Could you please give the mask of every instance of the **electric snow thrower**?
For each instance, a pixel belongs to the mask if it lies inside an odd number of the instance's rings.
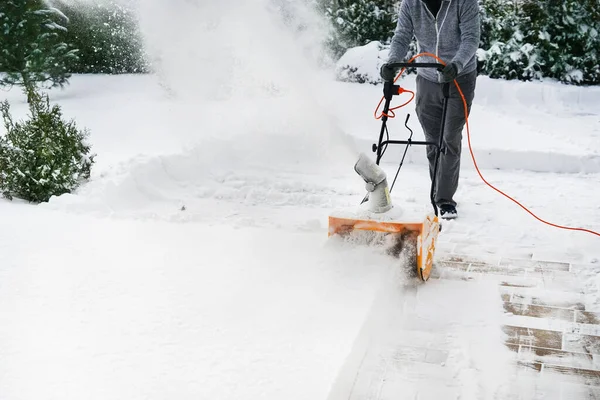
[[[383,88],[383,97],[378,107],[385,101],[382,114],[376,118],[381,118],[382,124],[377,145],[373,144],[372,151],[377,155],[374,163],[366,154],[361,154],[353,169],[366,181],[367,194],[358,209],[350,212],[339,212],[329,217],[329,227],[328,236],[336,235],[347,236],[356,235],[358,231],[369,231],[382,234],[387,237],[391,236],[392,245],[389,250],[392,255],[399,256],[402,250],[407,250],[419,278],[424,281],[428,280],[431,274],[437,237],[441,229],[439,218],[439,211],[434,198],[440,154],[444,151],[443,144],[444,131],[450,87],[450,83],[443,84],[442,88],[444,98],[442,120],[438,142],[412,140],[412,131],[408,126],[409,114],[404,124],[411,133],[408,140],[390,140],[387,126],[388,118],[395,116],[393,111],[409,103],[414,97],[414,92],[402,88],[394,82],[386,81]],[[430,146],[435,148],[435,161],[430,193],[430,198],[434,212],[426,215],[407,217],[401,211],[393,206],[390,195],[404,161],[408,148],[413,145]],[[390,190],[386,175],[379,165],[383,155],[389,145],[406,145],[406,148]],[[438,63],[409,63],[391,64],[392,68],[435,68],[441,71],[445,65]],[[412,93],[411,99],[397,108],[389,108],[393,97],[403,93]]]

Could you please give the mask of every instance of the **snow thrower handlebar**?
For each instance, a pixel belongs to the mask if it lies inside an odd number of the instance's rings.
[[[409,103],[415,96],[414,92],[405,89],[391,81],[385,81],[383,89],[383,100],[385,100],[383,111],[381,115],[382,123],[378,143],[372,146],[373,152],[376,152],[376,163],[378,166],[388,145],[392,145],[396,144],[409,146],[416,145],[430,146],[434,147],[436,152],[432,183],[430,193],[430,200],[436,216],[438,215],[438,209],[434,198],[440,154],[445,153],[445,149],[443,145],[445,120],[447,113],[447,103],[450,96],[450,82],[442,84],[443,99],[443,107],[440,131],[439,142],[427,141],[412,141],[412,131],[408,140],[390,140],[387,128],[387,122],[389,117],[394,116],[393,110],[401,107]],[[440,71],[445,67],[442,63],[418,63],[410,62],[408,63],[393,63],[388,65],[393,68],[406,68],[410,67],[421,68],[434,68]],[[404,93],[412,93],[412,98],[400,106],[390,109],[390,105],[393,97]],[[410,130],[407,125],[410,114],[408,114],[404,125]],[[406,149],[399,167],[401,169],[406,153]],[[388,137],[384,141],[384,134]],[[392,183],[392,190],[394,185]]]
[[[440,71],[444,69],[445,65],[440,63],[423,63],[407,62],[405,63],[392,63],[388,64],[388,66],[394,69],[405,68],[435,68],[439,70]]]

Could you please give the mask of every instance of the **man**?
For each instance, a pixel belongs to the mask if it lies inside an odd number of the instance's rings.
[[[416,112],[427,141],[439,142],[439,136],[442,120],[442,106],[443,102],[442,83],[457,81],[467,101],[469,113],[473,101],[477,75],[477,65],[476,54],[480,40],[480,24],[478,0],[402,0],[397,26],[392,40],[388,62],[381,67],[381,77],[387,81],[393,80],[399,71],[388,65],[397,62],[407,62],[405,58],[414,34],[416,38],[420,53],[429,53],[437,55],[446,65],[442,72],[429,68],[417,68]],[[450,95],[444,134],[444,153],[441,154],[435,194],[435,201],[443,219],[457,218],[456,203],[454,196],[458,186],[461,153],[462,131],[465,124],[464,105],[456,86],[451,82]],[[436,151],[434,146],[427,146],[427,153],[432,178]],[[418,57],[417,62],[440,62],[432,57]]]

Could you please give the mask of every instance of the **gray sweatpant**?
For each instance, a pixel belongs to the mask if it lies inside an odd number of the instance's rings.
[[[438,169],[437,183],[434,189],[436,206],[447,204],[456,206],[454,196],[458,186],[460,167],[462,132],[465,125],[465,117],[463,101],[453,81],[450,85],[450,94],[444,131],[444,141],[445,153],[441,154]],[[417,85],[415,98],[417,115],[424,132],[427,141],[439,142],[442,119],[443,101],[442,84],[430,81],[418,75],[416,81]],[[469,113],[474,97],[477,75],[477,70],[457,78],[458,83],[466,99]],[[430,178],[433,179],[436,147],[427,145],[427,155],[429,162]]]

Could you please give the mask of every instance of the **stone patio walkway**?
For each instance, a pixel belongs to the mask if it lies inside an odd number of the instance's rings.
[[[435,265],[432,277],[426,285],[438,285],[433,291],[452,285],[444,295],[451,304],[452,294],[482,285],[490,286],[502,307],[497,313],[501,323],[494,325],[507,357],[495,360],[492,355],[488,365],[498,362],[498,377],[506,380],[503,388],[490,398],[506,400],[554,399],[559,400],[600,399],[600,314],[586,309],[585,281],[577,273],[583,270],[600,270],[599,265],[583,265],[547,260],[534,260],[532,254],[524,253],[503,257],[490,253],[481,257],[471,257],[455,253],[455,249],[461,250],[463,246],[452,246],[446,242]],[[469,378],[461,379],[470,372],[468,366],[458,370],[459,361],[452,359],[457,340],[451,326],[435,325],[434,319],[420,318],[414,307],[419,301],[420,291],[428,290],[421,285],[406,288],[394,312],[388,314],[382,326],[390,335],[371,336],[356,369],[354,380],[346,398],[353,400],[380,400],[479,399],[483,390],[473,387],[469,393]],[[490,347],[494,347],[495,334],[482,324],[481,335],[489,335]],[[478,327],[474,325],[472,338],[478,339]],[[462,313],[459,299],[455,310]]]

